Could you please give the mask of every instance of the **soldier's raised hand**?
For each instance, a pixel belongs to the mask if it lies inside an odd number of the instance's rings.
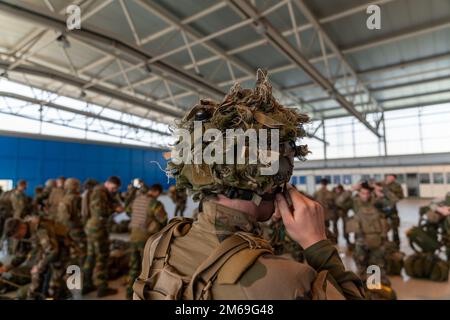
[[[301,245],[305,249],[318,242],[326,238],[323,207],[318,203],[306,197],[291,186],[288,186],[288,190],[292,203],[292,208],[290,208],[285,198],[282,194],[277,194],[275,205],[276,203],[275,215],[280,216],[282,218],[287,231],[291,238]]]

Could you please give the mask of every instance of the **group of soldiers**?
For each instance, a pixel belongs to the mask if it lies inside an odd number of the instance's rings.
[[[312,196],[303,194],[321,204],[324,209],[327,237],[336,244],[339,234],[343,234],[348,249],[352,254],[360,277],[364,279],[368,277],[367,268],[372,265],[380,266],[383,276],[384,285],[389,286],[389,281],[385,276],[390,260],[394,252],[399,252],[400,246],[399,227],[400,221],[396,204],[404,195],[401,186],[396,180],[396,175],[390,173],[383,182],[367,181],[354,185],[351,189],[347,190],[341,185],[335,186],[331,191],[328,187],[329,181],[325,179],[320,180],[320,186]],[[303,261],[303,249],[287,235],[282,220],[274,215],[268,223],[264,223],[265,235],[275,249],[276,253],[288,255],[298,261]],[[342,230],[339,230],[338,220],[342,218]],[[354,240],[349,236],[354,233]],[[354,215],[349,216],[351,210]],[[392,235],[388,236],[390,230]]]
[[[4,264],[0,264],[0,294],[18,288],[17,297],[23,299],[66,299],[74,296],[66,284],[68,265],[79,266],[82,276],[82,286],[79,293],[84,295],[97,290],[97,298],[116,294],[117,290],[107,285],[112,273],[111,262],[113,258],[111,235],[116,225],[113,218],[117,213],[126,212],[129,217],[126,224],[131,236],[126,244],[126,273],[128,271],[127,298],[132,299],[132,285],[140,270],[142,253],[147,238],[161,229],[167,222],[167,214],[162,203],[157,200],[163,190],[161,185],[146,186],[141,179],[135,179],[125,193],[119,194],[121,182],[117,176],[111,176],[102,184],[92,179],[85,180],[83,187],[78,179],[61,177],[48,180],[43,188],[37,186],[33,199],[26,194],[27,182],[23,180],[18,181],[15,189],[0,193],[0,224],[2,239],[3,255],[10,258]]]

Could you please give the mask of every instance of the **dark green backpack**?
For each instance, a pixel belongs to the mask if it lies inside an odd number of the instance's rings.
[[[411,247],[414,251],[418,252],[433,253],[439,249],[441,245],[438,239],[438,233],[432,228],[430,228],[426,225],[422,225],[418,226],[415,226],[408,230],[407,235],[409,239]]]
[[[404,260],[405,254],[397,249],[396,245],[392,242],[388,242],[385,246],[385,270],[387,275],[400,275],[402,269],[404,265]]]
[[[405,259],[404,265],[406,273],[412,278],[416,278],[429,279],[433,281],[443,282],[448,280],[449,266],[446,262],[441,259],[436,255],[432,253],[416,253],[409,256]]]

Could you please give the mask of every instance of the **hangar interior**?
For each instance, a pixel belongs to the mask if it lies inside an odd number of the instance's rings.
[[[20,178],[28,181],[27,193],[32,197],[34,188],[49,179],[61,176],[104,181],[109,175],[117,175],[123,180],[123,190],[132,179],[141,178],[149,184],[160,183],[166,191],[173,183],[163,170],[166,162],[164,154],[174,141],[171,130],[174,123],[201,99],[208,98],[220,101],[234,83],[239,82],[245,87],[254,87],[256,69],[261,68],[267,71],[280,104],[306,112],[311,118],[304,141],[312,152],[305,160],[296,162],[291,183],[304,192],[314,193],[324,178],[330,182],[329,187],[343,185],[346,189],[363,180],[382,180],[388,175],[395,173],[406,197],[399,204],[402,251],[412,254],[405,232],[419,220],[419,208],[450,191],[450,7],[449,0],[244,0],[209,0],[189,1],[167,0],[0,0],[0,186],[6,191],[13,189]],[[450,285],[411,278],[404,273],[390,279],[399,299],[450,299]],[[369,5],[380,8],[381,29],[368,29]],[[71,14],[68,5],[75,5],[81,12],[81,28],[70,30]],[[339,251],[350,269],[354,267],[341,236],[338,240]],[[174,205],[166,195],[162,195],[169,217],[173,216]],[[186,215],[193,211],[195,204],[189,198]],[[115,285],[121,287],[120,279]]]

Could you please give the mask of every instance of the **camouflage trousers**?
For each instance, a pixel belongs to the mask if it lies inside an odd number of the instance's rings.
[[[84,262],[83,271],[84,276],[83,281],[83,287],[91,286],[94,284],[100,288],[104,288],[107,287],[108,275],[109,242],[109,235],[106,227],[102,227],[98,228],[90,228],[87,232],[87,254]]]
[[[356,241],[355,248],[353,255],[358,272],[362,276],[367,276],[367,268],[372,265],[379,266],[382,274],[384,273],[385,261],[385,251],[383,246],[376,248],[370,248],[362,241]]]
[[[68,247],[61,246],[59,250],[60,251],[58,257],[53,260],[46,268],[37,270],[39,271],[31,274],[31,282],[27,294],[27,299],[41,299],[47,297],[51,297],[54,299],[62,299],[67,297],[68,291],[65,281],[66,269],[69,263],[70,252]]]
[[[130,249],[129,272],[129,277],[127,291],[127,299],[132,299],[133,289],[132,287],[135,280],[139,275],[141,271],[141,268],[143,253],[146,242],[145,240],[141,241],[130,242]]]
[[[393,242],[398,246],[396,247],[400,247],[399,227],[400,223],[400,219],[397,213],[390,214],[392,215],[387,216],[387,221],[389,226],[392,231],[392,242]]]
[[[185,209],[186,209],[186,205],[184,204],[177,204],[175,208],[174,217],[175,215],[175,217],[179,215],[181,217],[183,217]]]
[[[75,228],[70,230],[69,234],[75,245],[71,247],[70,258],[71,264],[74,264],[83,267],[86,258],[87,252],[87,238],[85,233],[82,228]]]

